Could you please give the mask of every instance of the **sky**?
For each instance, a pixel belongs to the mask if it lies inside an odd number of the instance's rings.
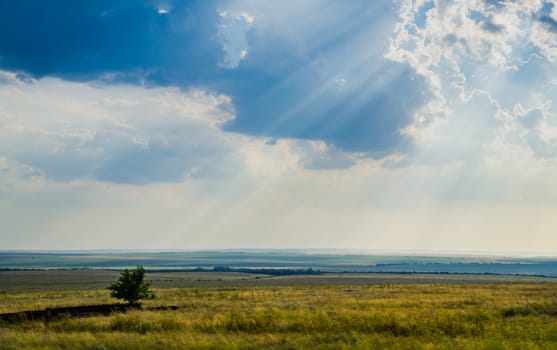
[[[375,250],[493,252],[557,255],[557,1],[553,0],[355,0],[351,1],[155,0],[21,0],[0,2],[0,249],[171,249],[326,248]]]

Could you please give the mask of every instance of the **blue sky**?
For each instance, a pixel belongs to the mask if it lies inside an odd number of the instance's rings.
[[[555,208],[557,196],[553,179],[557,172],[557,108],[553,101],[557,94],[557,6],[554,1],[356,1],[344,2],[320,0],[270,2],[268,1],[21,1],[0,3],[0,212],[6,216],[0,224],[1,248],[64,249],[111,248],[308,248],[415,249],[557,253]]]

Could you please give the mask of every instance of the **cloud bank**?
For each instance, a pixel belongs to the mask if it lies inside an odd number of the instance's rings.
[[[557,7],[554,1],[456,1],[338,2],[313,0],[302,2],[209,1],[138,3],[134,1],[34,4],[24,2],[0,4],[0,213],[0,238],[7,248],[303,248],[427,249],[555,253],[555,206],[557,195],[553,180],[557,175],[557,69]]]

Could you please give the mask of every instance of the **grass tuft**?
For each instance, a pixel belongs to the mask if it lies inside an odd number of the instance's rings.
[[[505,317],[530,316],[539,316],[544,315],[553,317],[557,317],[557,302],[551,302],[553,303],[539,304],[530,304],[518,306],[509,307],[502,310],[502,315]]]

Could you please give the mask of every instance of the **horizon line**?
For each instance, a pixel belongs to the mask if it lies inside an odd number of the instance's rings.
[[[347,248],[197,248],[169,249],[131,248],[127,249],[119,248],[84,248],[79,249],[0,249],[0,253],[51,253],[55,254],[60,253],[116,253],[120,252],[131,253],[145,253],[200,252],[239,252],[252,253],[257,252],[262,253],[287,252],[310,253],[333,254],[362,255],[384,255],[391,254],[396,255],[419,256],[429,255],[440,256],[476,256],[485,257],[492,256],[513,258],[511,257],[557,257],[557,251],[553,252],[543,251],[495,251],[451,250],[421,249],[369,249]]]

